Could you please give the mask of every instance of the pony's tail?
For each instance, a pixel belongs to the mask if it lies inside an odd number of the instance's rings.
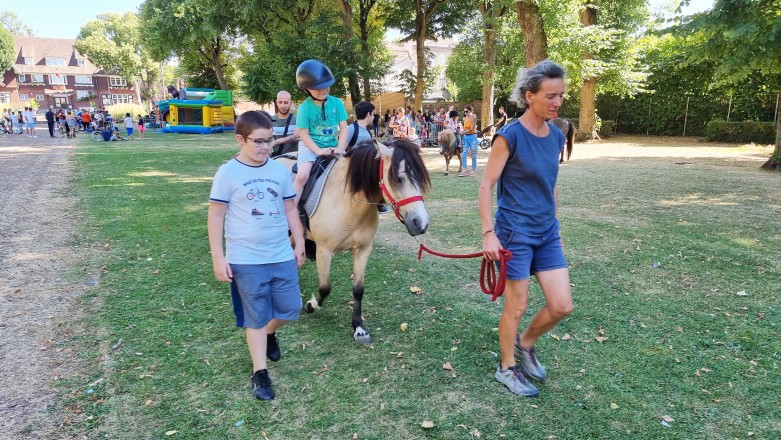
[[[574,130],[574,126],[573,122],[568,120],[568,131],[566,136],[567,140],[567,159],[569,162],[572,152],[573,148]]]
[[[316,243],[312,240],[306,239],[305,242],[305,253],[306,257],[313,261],[317,260],[316,259]]]

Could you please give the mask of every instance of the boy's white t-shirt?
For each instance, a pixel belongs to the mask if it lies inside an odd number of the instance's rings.
[[[129,128],[133,128],[134,126],[134,121],[132,117],[125,117],[124,120],[124,124],[126,129]]]
[[[227,210],[225,220],[226,260],[232,264],[264,264],[291,261],[295,257],[288,236],[288,224],[283,201],[296,197],[290,173],[284,165],[270,159],[260,166],[252,166],[245,164],[234,158],[220,167],[215,175],[209,201],[227,204]]]

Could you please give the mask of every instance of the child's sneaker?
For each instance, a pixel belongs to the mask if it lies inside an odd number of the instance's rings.
[[[465,177],[469,176],[469,173],[466,169],[458,174],[458,177]]]
[[[496,380],[506,386],[513,394],[520,395],[527,397],[536,397],[539,393],[537,388],[527,380],[517,365],[512,366],[507,369],[502,369],[500,364],[497,368],[495,375]]]
[[[275,396],[274,389],[273,391],[271,380],[266,369],[262,369],[255,372],[252,377],[253,393],[256,398],[260,400],[273,400]]]
[[[515,347],[515,355],[520,361],[520,367],[524,374],[533,380],[544,382],[547,377],[545,367],[539,363],[534,347],[527,349],[522,348],[520,344],[520,338],[517,336]]]
[[[279,346],[278,341],[274,333],[268,333],[267,336],[267,356],[269,360],[276,362],[281,358],[281,352]]]

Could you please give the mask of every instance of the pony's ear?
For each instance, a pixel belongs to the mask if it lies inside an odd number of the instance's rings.
[[[375,146],[381,156],[388,158],[392,157],[393,153],[393,149],[376,140],[375,141]]]

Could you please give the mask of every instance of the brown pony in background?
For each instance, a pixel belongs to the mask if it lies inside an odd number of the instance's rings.
[[[449,175],[449,166],[451,158],[455,156],[459,164],[459,174],[462,170],[461,157],[462,151],[462,147],[458,142],[457,136],[449,129],[445,129],[438,134],[438,141],[440,148],[440,154],[444,155],[446,163],[444,175]]]
[[[570,120],[563,118],[555,118],[548,121],[555,126],[564,134],[566,138],[566,159],[569,160],[572,152],[573,147],[574,133],[574,124]],[[564,163],[564,156],[565,150],[562,148],[560,159],[560,163]]]

